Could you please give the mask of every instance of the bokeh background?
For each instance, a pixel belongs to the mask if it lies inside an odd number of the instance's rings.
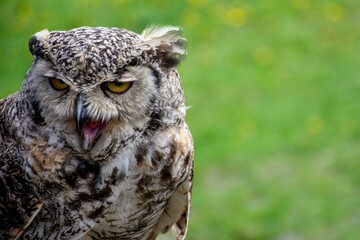
[[[187,119],[194,136],[196,148],[195,177],[190,225],[187,239],[258,239],[298,240],[307,239],[360,239],[360,126],[360,2],[356,0],[276,0],[268,1],[246,0],[224,0],[144,1],[116,0],[100,1],[90,0],[34,1],[0,0],[0,98],[18,90],[32,58],[27,48],[28,39],[36,32],[45,28],[52,30],[64,30],[85,25],[92,26],[117,26],[140,32],[149,24],[178,25],[184,28],[184,35],[188,40],[188,56],[179,68],[186,94],[187,104],[192,107],[187,114]]]

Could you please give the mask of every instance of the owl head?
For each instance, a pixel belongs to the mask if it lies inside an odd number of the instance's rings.
[[[177,72],[175,68],[186,54],[184,47],[186,41],[181,36],[179,27],[165,26],[167,27],[149,27],[139,34],[120,28],[86,27],[78,28],[67,31],[50,31],[44,30],[35,34],[29,41],[29,50],[35,58],[27,74],[21,89],[21,96],[28,101],[33,117],[34,124],[43,129],[51,129],[56,133],[56,137],[62,140],[75,151],[96,156],[103,154],[110,149],[118,148],[129,139],[134,138],[138,135],[148,135],[154,133],[156,129],[170,125],[178,124],[183,121],[185,111],[181,83]]]

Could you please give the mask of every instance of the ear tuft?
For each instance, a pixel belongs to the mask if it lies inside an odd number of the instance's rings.
[[[46,58],[47,53],[46,55],[45,53],[47,48],[49,48],[48,44],[46,40],[50,37],[50,35],[49,31],[45,29],[39,32],[38,32],[31,37],[29,41],[29,50],[33,56],[38,56],[44,58]]]
[[[186,41],[181,35],[181,28],[173,26],[162,26],[164,27],[156,26],[150,26],[143,31],[141,35],[145,49],[144,50],[149,52],[148,56],[154,55],[153,57],[160,62],[160,64],[167,67],[171,67],[175,66],[180,63],[183,58],[186,54],[185,47]]]

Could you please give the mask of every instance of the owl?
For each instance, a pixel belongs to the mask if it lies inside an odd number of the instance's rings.
[[[139,34],[121,28],[83,27],[65,31],[41,31],[32,36],[29,42],[29,49],[34,59],[18,92],[0,101],[0,239],[156,239],[159,234],[172,230],[175,239],[185,239],[189,217],[193,171],[193,144],[192,137],[184,118],[186,110],[182,85],[176,67],[186,54],[185,47],[186,40],[182,37],[180,28],[171,26],[159,27],[149,27]]]

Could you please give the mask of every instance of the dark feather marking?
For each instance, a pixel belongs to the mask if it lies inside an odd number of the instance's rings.
[[[95,163],[90,163],[83,159],[82,158],[79,162],[78,168],[77,171],[80,177],[84,178],[85,179],[91,177],[94,179],[97,179],[99,175],[100,171],[100,167],[99,164]]]
[[[78,177],[77,174],[66,174],[64,175],[66,183],[70,186],[74,188],[76,186],[76,182]]]
[[[103,189],[96,186],[99,181],[100,167],[97,163],[90,163],[83,159],[78,158],[78,164],[76,168],[70,175],[69,180],[81,178],[86,179],[90,178],[89,184],[88,186],[89,192],[83,192],[79,193],[75,199],[69,203],[69,208],[74,209],[79,209],[83,202],[87,202],[97,200],[104,201],[112,194],[111,183],[119,180],[124,178],[125,176],[121,174],[117,174],[119,170],[114,170],[112,176],[114,179],[110,178],[110,185],[108,181]],[[94,211],[90,213],[88,217],[92,217],[97,216],[101,214],[105,208],[101,208]]]
[[[115,185],[120,184],[118,183],[124,180],[126,176],[125,172],[120,172],[118,168],[116,166],[113,170],[112,175],[111,173],[109,181],[105,181],[111,185]]]
[[[144,155],[145,157],[147,153],[148,152],[146,147],[143,145],[139,145],[141,146],[138,146],[135,156],[136,162],[137,160],[137,165],[139,168],[143,167],[143,165],[145,161]]]
[[[102,189],[91,189],[90,188],[91,192],[87,193],[82,192],[78,194],[78,196],[76,200],[80,202],[86,202],[94,200],[104,201],[107,198],[112,194],[112,191],[110,186],[107,186]]]
[[[69,209],[73,210],[77,210],[80,209],[82,203],[81,202],[79,199],[74,199],[73,201],[69,201],[67,205]]]
[[[102,206],[89,213],[87,216],[88,217],[92,219],[94,219],[98,217],[98,216],[102,214],[105,209],[105,208],[102,204]]]
[[[160,176],[162,181],[166,183],[168,183],[171,181],[173,177],[172,173],[173,165],[174,161],[176,161],[175,157],[177,153],[177,146],[175,141],[172,141],[170,144],[169,162],[161,171]]]
[[[173,165],[169,164],[168,165],[164,167],[161,171],[161,175],[160,175],[162,182],[166,183],[170,182],[173,176],[172,175],[172,166]]]
[[[141,59],[137,58],[135,58],[131,60],[128,64],[128,66],[135,66],[140,64],[141,63]]]
[[[182,236],[184,234],[184,232],[179,222],[176,223],[177,228],[180,230]],[[181,229],[181,230],[180,229]]]
[[[151,181],[151,177],[149,175],[145,175],[143,176],[142,176],[138,183],[138,187],[147,187],[148,185]]]
[[[28,47],[31,54],[42,58],[47,59],[47,55],[45,54],[44,53],[41,44],[39,40],[37,40],[36,36],[32,36],[29,41],[28,43]]]
[[[174,53],[171,48],[172,48],[172,46],[165,44],[164,44],[160,46],[159,47],[156,52],[157,56],[157,57],[160,61],[160,64],[164,66],[169,68],[174,67],[180,63],[181,62],[181,58]]]
[[[74,169],[66,171],[66,170],[63,171],[64,177],[67,184],[72,187],[76,187],[77,181],[79,177],[84,179],[91,178],[92,178],[92,182],[96,182],[98,179],[100,171],[100,168],[98,164],[95,164],[89,163],[85,160],[81,158],[78,158],[76,164],[77,164],[74,168]]]
[[[184,159],[183,165],[184,167],[188,166],[188,165],[190,161],[191,156],[191,152],[189,152]]]
[[[151,158],[151,162],[154,168],[156,168],[160,165],[159,164],[164,157],[164,156],[163,152],[159,151],[160,150],[155,150],[152,155]]]
[[[141,178],[138,182],[136,192],[138,194],[142,197],[144,197],[142,198],[149,197],[145,199],[147,199],[150,198],[154,196],[154,194],[148,190],[148,186],[151,181],[151,177],[149,175],[145,175],[141,177]]]
[[[31,102],[31,103],[33,110],[32,119],[35,124],[42,126],[46,125],[44,118],[43,118],[39,104],[39,102],[34,100],[34,101]]]
[[[161,79],[159,71],[158,71],[154,68],[153,67],[149,67],[152,73],[152,74],[155,78],[155,83],[158,88],[161,84]]]
[[[162,119],[163,118],[162,111],[159,109],[154,109],[150,116],[151,119],[150,120],[148,123],[148,129],[152,131],[154,131],[160,128],[164,125]]]
[[[170,225],[166,225],[168,226],[165,226],[162,232],[168,232],[171,226]]]

